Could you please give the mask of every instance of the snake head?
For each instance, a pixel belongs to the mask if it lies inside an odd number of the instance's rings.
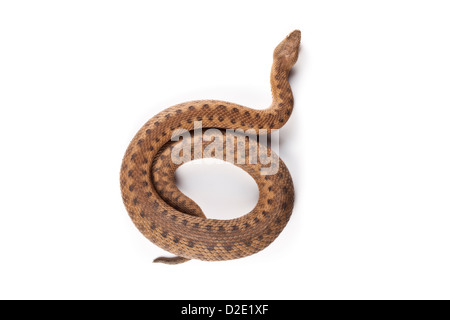
[[[298,58],[300,42],[301,40],[301,32],[298,30],[294,30],[275,48],[274,53],[274,60],[278,60],[281,62],[286,64],[286,67],[290,69],[296,62]]]

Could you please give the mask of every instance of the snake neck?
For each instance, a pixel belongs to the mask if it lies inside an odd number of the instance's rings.
[[[270,81],[272,94],[272,105],[265,111],[269,119],[271,129],[279,129],[288,121],[293,109],[293,96],[289,80],[290,68],[286,68],[283,62],[278,60],[274,60],[271,71]]]
[[[301,36],[301,32],[298,30],[294,30],[274,49],[273,58],[274,58],[271,71],[271,87],[273,99],[272,104],[266,111],[267,120],[268,126],[272,129],[277,129],[282,127],[288,120],[293,110],[293,96],[290,85],[288,80],[290,71],[298,59]]]

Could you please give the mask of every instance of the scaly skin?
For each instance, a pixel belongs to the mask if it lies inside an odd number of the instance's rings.
[[[265,167],[259,161],[255,164],[236,164],[254,177],[259,189],[259,199],[255,208],[249,213],[239,218],[228,220],[207,219],[197,204],[179,191],[174,180],[174,173],[178,166],[171,161],[171,149],[178,143],[171,141],[172,134],[178,129],[194,130],[194,121],[202,121],[203,128],[220,128],[225,137],[224,129],[253,129],[258,133],[262,130],[278,129],[284,125],[290,117],[293,107],[293,96],[288,80],[289,72],[297,60],[301,35],[296,29],[275,48],[270,80],[273,99],[271,106],[264,110],[256,110],[225,101],[210,100],[192,101],[173,106],[161,112],[149,120],[138,132],[130,144],[123,159],[120,177],[122,196],[126,208],[133,222],[145,237],[160,247],[176,255],[174,258],[159,258],[154,261],[172,264],[182,263],[190,259],[197,259],[211,261],[235,259],[253,254],[263,249],[273,242],[286,225],[292,212],[294,200],[294,190],[292,180],[287,168],[279,157],[279,171],[272,175],[261,175],[261,168]],[[250,144],[246,143],[246,152],[244,156],[248,161]],[[225,144],[222,155],[219,151],[215,156],[225,158]],[[211,142],[203,140],[203,149]]]

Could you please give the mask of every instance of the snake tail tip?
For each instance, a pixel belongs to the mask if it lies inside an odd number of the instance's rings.
[[[190,259],[178,256],[174,257],[159,257],[153,260],[153,263],[161,263],[171,265],[175,265],[183,263],[189,261]]]

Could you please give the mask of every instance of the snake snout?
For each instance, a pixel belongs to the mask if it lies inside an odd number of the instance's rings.
[[[290,39],[288,40],[296,43],[294,44],[298,47],[300,44],[301,37],[301,33],[300,30],[294,30],[288,35],[287,39]]]

